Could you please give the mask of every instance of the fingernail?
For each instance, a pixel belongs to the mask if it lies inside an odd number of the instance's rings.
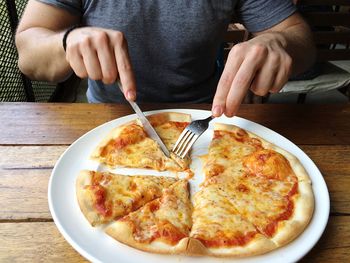
[[[130,100],[135,100],[136,95],[134,91],[132,90],[128,90],[126,96],[127,94],[127,99]]]
[[[214,107],[212,111],[214,116],[216,116],[217,117],[222,115],[222,107],[219,105],[218,105]]]

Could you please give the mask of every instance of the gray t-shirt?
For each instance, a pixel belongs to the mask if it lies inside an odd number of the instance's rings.
[[[220,43],[229,23],[234,15],[245,25],[250,32],[258,32],[269,28],[283,20],[295,12],[295,8],[291,0],[196,0],[77,0],[39,0],[43,2],[65,9],[73,14],[81,16],[82,24],[118,30],[124,33],[128,43],[129,51],[137,83],[137,100],[144,102],[211,102],[218,82],[218,73],[216,67],[216,61]],[[125,100],[119,90],[113,85],[105,85],[100,81],[89,80],[89,86],[87,94],[89,102],[119,102]]]

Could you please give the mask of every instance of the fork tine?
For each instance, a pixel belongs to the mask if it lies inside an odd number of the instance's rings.
[[[185,140],[186,137],[190,135],[190,131],[188,129],[184,129],[177,140],[172,150],[175,154],[176,152],[183,144]]]
[[[197,120],[191,122],[182,132],[176,142],[172,150],[172,152],[176,155],[181,158],[184,158],[187,153],[188,153],[190,149],[202,133],[208,129],[209,123],[214,117],[210,116],[205,119]]]
[[[199,135],[193,134],[195,136],[192,136],[191,140],[187,143],[187,147],[183,147],[182,150],[179,155],[181,157],[179,158],[184,158],[185,156],[188,152],[197,139],[198,139]]]
[[[195,134],[189,130],[188,135],[185,139],[184,137],[181,144],[178,148],[176,152],[176,153],[179,157],[185,148],[186,150],[186,148],[188,144],[192,139]]]

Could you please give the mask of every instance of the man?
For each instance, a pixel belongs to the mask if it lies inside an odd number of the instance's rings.
[[[29,0],[16,35],[16,43],[19,53],[19,66],[23,73],[32,78],[56,82],[65,80],[73,71],[81,78],[89,77],[89,86],[87,94],[89,102],[119,102],[123,98],[113,82],[120,77],[126,99],[133,100],[146,101],[151,102],[209,102],[213,99],[212,115],[219,116],[223,114],[230,117],[235,115],[242,100],[249,88],[257,95],[265,95],[269,92],[278,92],[292,74],[303,72],[312,64],[315,54],[310,31],[290,0],[240,0],[116,0]],[[248,41],[234,46],[230,52],[223,72],[218,82],[215,64],[218,48],[233,14],[256,36]],[[62,42],[67,46],[65,52]]]

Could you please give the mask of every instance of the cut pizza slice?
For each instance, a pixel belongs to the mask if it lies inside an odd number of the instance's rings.
[[[133,168],[148,168],[163,171],[167,170],[172,171],[184,171],[189,169],[190,160],[188,156],[183,159],[177,158],[175,154],[171,154],[170,158],[166,157],[157,143],[147,136],[147,135],[138,119],[136,120],[114,128],[98,146],[92,154],[92,158],[112,167],[121,166]],[[154,128],[169,150],[171,150],[177,139],[185,127],[187,126],[191,119],[190,115],[181,113],[168,112],[156,114],[147,117]]]
[[[280,246],[289,242],[301,233],[308,224],[313,214],[314,200],[310,179],[299,161],[291,154],[253,134],[231,125],[216,124],[215,128],[214,137],[209,150],[209,155],[205,167],[206,179],[203,185],[215,185],[221,188],[226,197],[233,205],[243,218],[254,225],[259,232]]]
[[[139,209],[116,221],[106,228],[106,233],[115,239],[129,246],[140,249],[144,251],[167,254],[172,253],[185,253],[188,243],[188,237],[191,226],[191,216],[192,206],[189,197],[188,182],[185,180],[180,180],[169,188],[164,190],[162,197],[154,200],[148,203]]]
[[[257,231],[254,225],[241,216],[237,210],[225,196],[221,187],[217,184],[210,184],[212,185],[203,186],[200,191],[195,194],[194,199],[193,225],[191,231],[189,244],[187,250],[189,254],[196,255],[209,255],[222,257],[231,256],[243,257],[244,256],[250,256],[265,253],[277,247],[273,242]]]
[[[160,197],[162,195],[162,191],[178,181],[176,178],[159,176],[134,176],[120,175],[107,172],[98,172],[85,170],[80,172],[76,182],[76,192],[79,205],[82,212],[92,226],[99,225],[123,216],[139,208],[143,205],[150,201]]]
[[[254,225],[259,232],[268,238],[279,246],[287,244],[300,234],[308,224],[311,218],[313,210],[313,197],[310,193],[309,184],[304,182],[296,182],[292,189],[285,196],[283,192],[266,190],[266,185],[257,185],[250,180],[249,177],[245,177],[240,180],[228,181],[223,184],[219,184],[225,193],[226,198],[232,203],[242,217]],[[279,182],[280,188],[286,188],[281,181]]]

